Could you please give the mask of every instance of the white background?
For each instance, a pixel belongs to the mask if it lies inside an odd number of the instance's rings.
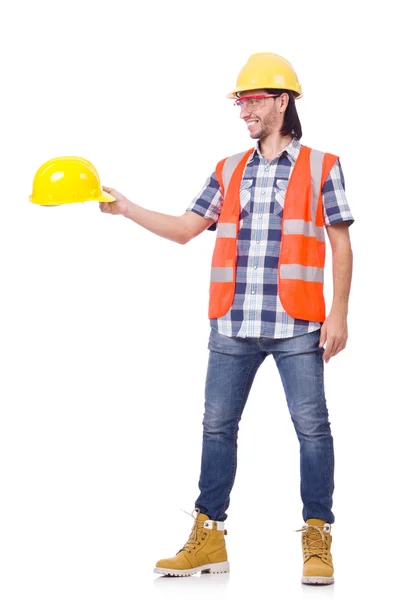
[[[48,2],[13,2],[2,10],[1,59],[1,312],[0,524],[1,599],[106,599],[211,597],[298,598],[302,596],[347,598],[383,593],[390,598],[395,562],[394,524],[396,500],[395,294],[395,87],[394,34],[389,3],[214,1],[203,6],[186,2]],[[301,585],[300,534],[293,531],[302,525],[299,489],[299,448],[273,358],[266,360],[255,380],[240,429],[238,471],[227,522],[231,575],[175,579],[159,578],[151,572],[157,559],[173,555],[186,542],[193,520],[179,509],[192,510],[197,496],[209,327],[207,312],[210,263],[216,233],[207,231],[184,247],[156,236],[124,218],[101,214],[97,202],[46,209],[28,202],[35,171],[48,159],[62,155],[80,155],[95,163],[104,185],[115,187],[140,206],[180,216],[221,157],[249,148],[253,144],[226,94],[233,89],[238,73],[252,52],[271,51],[285,56],[296,69],[305,94],[298,104],[305,144],[340,155],[349,199],[356,222],[350,230],[354,254],[354,273],[350,304],[348,348],[326,366],[327,396],[336,454],[333,542],[336,584],[324,590]],[[331,261],[328,253],[326,293],[328,308],[332,297]]]

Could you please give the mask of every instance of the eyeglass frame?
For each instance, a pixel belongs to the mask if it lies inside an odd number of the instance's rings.
[[[281,96],[283,92],[279,94],[269,94],[249,95],[240,97],[235,100],[234,105],[238,107],[239,108],[243,108],[237,103],[244,100],[257,99],[265,99],[275,97],[279,97]]]

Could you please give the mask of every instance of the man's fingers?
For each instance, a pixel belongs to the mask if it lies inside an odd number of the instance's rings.
[[[347,340],[344,338],[330,338],[327,343],[327,347],[323,355],[323,360],[327,362],[333,357],[335,356],[346,347]]]
[[[326,328],[324,327],[322,327],[320,337],[319,346],[321,349],[324,345],[326,341],[327,337],[326,332]]]
[[[334,350],[334,356],[336,355],[346,347],[346,342],[347,340],[342,338],[342,339],[339,340]]]
[[[325,351],[323,355],[323,361],[328,362],[333,355],[334,354],[335,338],[332,338],[332,337],[327,339],[327,345]]]

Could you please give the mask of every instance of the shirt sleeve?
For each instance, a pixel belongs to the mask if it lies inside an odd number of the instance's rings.
[[[323,186],[322,192],[323,200],[323,208],[325,225],[327,226],[342,222],[348,222],[349,227],[354,222],[354,218],[350,210],[345,193],[345,183],[341,165],[339,159],[338,159],[332,168]]]
[[[216,221],[207,230],[216,230],[217,226],[217,223],[221,209],[223,198],[221,190],[215,172],[206,180],[204,185],[200,191],[192,201],[186,210],[190,210],[207,219],[210,219]]]

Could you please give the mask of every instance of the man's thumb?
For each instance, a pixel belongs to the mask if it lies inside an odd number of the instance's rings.
[[[319,346],[321,349],[324,345],[326,341],[326,329],[324,326],[321,330],[320,340],[319,342]]]

